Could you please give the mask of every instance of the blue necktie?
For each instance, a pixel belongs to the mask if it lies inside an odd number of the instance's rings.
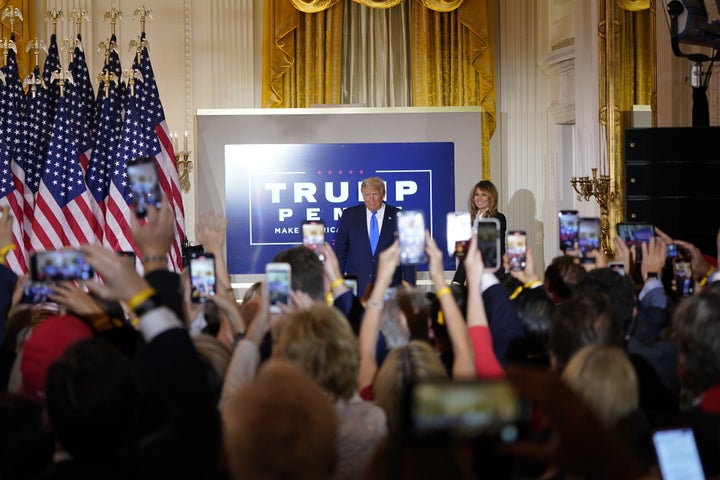
[[[369,236],[371,248],[372,253],[375,254],[379,238],[379,231],[378,222],[376,217],[377,211],[373,211],[370,222],[370,232]]]

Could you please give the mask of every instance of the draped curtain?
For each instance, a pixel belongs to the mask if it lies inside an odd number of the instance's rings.
[[[489,141],[495,129],[495,90],[492,48],[492,14],[490,0],[354,0],[355,4],[347,0],[267,0],[265,10],[264,25],[262,105],[266,107],[308,107],[314,104],[360,103],[370,107],[401,106],[483,106],[482,140],[483,178],[490,178]]]

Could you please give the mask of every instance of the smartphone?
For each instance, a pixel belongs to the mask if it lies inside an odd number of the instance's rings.
[[[322,248],[325,242],[325,223],[321,220],[314,221],[305,220],[302,224],[302,233],[303,245],[313,250],[320,260],[324,262],[324,256],[322,252]]]
[[[127,162],[127,173],[132,195],[133,206],[135,214],[138,218],[142,218],[146,216],[150,207],[160,208],[162,200],[162,196],[154,157],[139,157]]]
[[[446,225],[447,247],[448,255],[452,257],[463,258],[465,257],[470,240],[472,236],[472,225],[470,213],[465,211],[449,212],[446,217]]]
[[[507,254],[511,272],[512,271],[523,271],[526,266],[526,255],[527,247],[526,232],[521,230],[513,230],[508,231],[506,245],[507,243]]]
[[[425,228],[424,215],[421,210],[400,210],[397,214],[398,233],[400,246],[400,264],[407,265],[425,263],[427,260],[425,252]]]
[[[289,303],[291,286],[291,268],[289,263],[268,263],[266,266],[266,279],[268,292],[269,306],[270,313],[281,313],[281,309],[280,305]]]
[[[670,259],[674,259],[678,258],[678,248],[677,244],[672,243],[667,245],[667,252],[666,257]]]
[[[356,275],[344,275],[344,282],[352,291],[353,293],[357,298],[358,294],[358,279]]]
[[[498,220],[494,218],[482,218],[478,221],[477,230],[477,245],[482,257],[483,264],[485,269],[494,272],[498,270],[501,266],[500,243],[500,225]]]
[[[635,246],[635,261],[639,264],[642,260],[642,243],[648,243],[650,239],[655,236],[654,228],[653,225],[645,223],[621,222],[616,225],[616,231],[618,236],[623,239],[628,247]]]
[[[676,292],[683,297],[692,295],[694,290],[693,277],[691,262],[683,260],[677,259],[673,262],[673,270],[676,288]]]
[[[134,268],[136,267],[136,254],[132,251],[117,251],[118,256],[119,255],[125,260]]]
[[[626,272],[624,264],[622,261],[613,261],[609,263],[608,267],[613,270],[616,271],[622,275],[626,275]]]
[[[49,301],[48,297],[52,292],[52,283],[28,281],[24,287],[23,295],[20,301],[23,304],[35,304],[47,302]]]
[[[578,237],[579,229],[578,231],[579,214],[577,210],[561,210],[559,213],[559,227],[560,249],[562,251],[569,250],[573,250],[578,241]]]
[[[209,297],[216,294],[216,277],[215,258],[213,254],[209,253],[201,253],[191,256],[189,264],[189,268],[191,283],[191,303],[206,303]]]
[[[594,263],[595,259],[588,256],[591,251],[600,249],[600,218],[581,218],[578,223],[578,245],[581,263]]]
[[[83,252],[71,249],[37,252],[30,257],[31,281],[36,282],[67,281],[74,280],[89,280],[93,277],[94,272],[91,266],[85,262],[85,256]]]
[[[423,380],[413,385],[408,389],[403,427],[405,438],[412,442],[432,442],[461,444],[486,439],[509,443],[514,442],[529,430],[532,410],[530,402],[519,398],[507,380],[472,380],[468,381],[446,380]]]
[[[692,430],[688,427],[655,431],[652,437],[655,451],[663,480],[700,480],[705,478],[704,472]]]

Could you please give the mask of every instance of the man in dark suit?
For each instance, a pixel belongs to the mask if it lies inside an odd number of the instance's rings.
[[[341,271],[358,277],[358,295],[362,298],[368,285],[374,283],[379,254],[395,241],[397,226],[397,213],[399,209],[384,203],[385,185],[380,177],[371,177],[363,180],[361,187],[364,204],[347,208],[340,219],[335,238],[334,249],[338,258]],[[415,281],[415,266],[398,267],[391,285],[398,285],[404,280],[414,285]],[[377,245],[372,245],[374,236]]]

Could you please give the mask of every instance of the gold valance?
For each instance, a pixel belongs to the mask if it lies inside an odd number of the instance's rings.
[[[298,10],[304,13],[315,13],[323,11],[331,7],[335,4],[341,0],[290,0],[293,6]]]
[[[341,0],[289,0],[294,7],[301,12],[306,13],[315,13],[325,11]],[[458,9],[464,0],[422,0],[423,5],[428,9],[439,12],[449,12]],[[355,2],[374,9],[388,9],[396,6],[405,0],[352,0]],[[638,0],[624,0],[631,2]]]
[[[617,0],[618,7],[624,10],[635,12],[638,11],[646,10],[650,8],[650,0]]]

